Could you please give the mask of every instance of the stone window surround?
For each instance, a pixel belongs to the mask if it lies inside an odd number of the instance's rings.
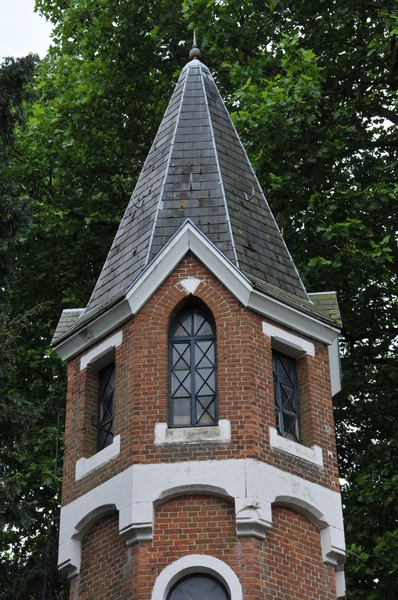
[[[152,593],[151,600],[166,600],[168,593],[173,585],[181,578],[187,575],[196,573],[200,573],[212,575],[221,581],[226,587],[230,595],[231,600],[242,600],[242,587],[238,578],[232,569],[224,562],[214,557],[207,555],[197,555],[194,554],[182,557],[164,568],[157,578]]]
[[[184,443],[185,444],[207,442],[229,442],[231,439],[231,426],[229,420],[219,419],[217,426],[199,427],[190,427],[192,426],[174,428],[170,428],[167,423],[160,422],[155,425],[154,436],[155,445]],[[188,294],[194,294],[197,289],[202,282],[199,278],[190,277],[179,282]]]
[[[123,340],[123,332],[120,330],[107,338],[97,346],[91,349],[80,358],[80,369],[81,371],[88,367],[98,371],[108,365],[115,360],[115,349],[120,346]],[[120,435],[115,435],[113,441],[114,442],[102,450],[94,454],[89,458],[81,458],[76,462],[75,471],[75,479],[79,480],[94,470],[118,456],[120,452],[120,446],[121,440]]]
[[[123,338],[123,333],[121,329],[107,338],[95,347],[91,349],[80,358],[80,370],[84,370],[88,366],[96,370],[99,370],[114,361],[115,348],[121,345]]]
[[[167,423],[156,423],[154,433],[154,440],[156,445],[182,443],[186,444],[204,442],[229,442],[231,439],[231,426],[230,421],[220,419],[217,426],[197,427],[169,428]]]
[[[120,454],[120,446],[121,436],[119,435],[113,437],[113,443],[89,458],[81,458],[76,461],[75,472],[75,479],[76,481],[81,479],[91,472],[115,458]]]
[[[315,347],[313,343],[287,331],[263,321],[263,332],[266,336],[271,338],[272,348],[293,358],[298,359],[307,355],[315,357]],[[321,467],[323,466],[323,457],[322,448],[316,445],[309,447],[281,436],[274,427],[270,427],[269,430],[271,448],[280,450]]]

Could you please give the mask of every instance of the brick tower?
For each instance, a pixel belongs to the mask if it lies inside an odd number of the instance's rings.
[[[58,567],[71,579],[71,600],[243,600],[335,600],[344,596],[344,541],[331,396],[340,388],[338,346],[339,316],[335,293],[307,294],[214,82],[196,47],[182,72],[87,308],[63,311],[52,346],[68,364],[68,387],[64,473]]]

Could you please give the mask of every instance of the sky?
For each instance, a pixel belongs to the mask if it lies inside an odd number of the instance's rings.
[[[34,12],[34,0],[0,0],[0,63],[7,55],[15,58],[25,56],[30,52],[37,53],[42,58],[44,57],[50,44],[51,25],[46,20]]]

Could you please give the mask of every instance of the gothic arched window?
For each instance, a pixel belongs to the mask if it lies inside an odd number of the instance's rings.
[[[215,578],[206,574],[198,574],[189,575],[179,580],[171,589],[167,597],[167,600],[230,600],[230,597],[224,585],[223,585]]]
[[[211,315],[195,306],[190,306],[179,313],[170,329],[169,340],[169,427],[208,426],[217,425],[218,421],[216,365],[216,340],[215,325]]]

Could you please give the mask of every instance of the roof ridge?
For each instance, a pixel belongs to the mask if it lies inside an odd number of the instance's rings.
[[[234,237],[232,231],[231,222],[228,210],[226,194],[224,185],[222,180],[221,173],[221,169],[217,153],[216,152],[215,157],[220,177],[220,184],[222,192],[222,196],[224,203],[227,219],[227,225],[230,232],[232,243],[232,249],[235,260],[235,264],[239,269],[239,262],[234,241]],[[209,120],[212,140],[215,147],[215,140],[214,127],[211,119],[210,118],[210,110],[206,93],[205,93],[203,76],[202,79],[202,83],[206,105],[209,113]]]
[[[168,171],[168,168],[166,168],[164,173],[161,187],[159,193],[158,205],[156,210],[156,214],[153,221],[153,225],[149,244],[146,256],[144,263],[144,269],[150,261],[150,255],[153,239],[154,232],[156,227],[157,218],[162,200],[162,196],[166,183]],[[171,159],[173,147],[173,141],[175,138],[178,129],[179,117],[181,113],[182,107],[182,103],[180,103],[177,117],[176,117],[173,135],[168,154],[168,163],[167,167],[169,167]],[[182,91],[182,96],[184,93],[187,82],[187,79],[186,77]],[[186,68],[189,63],[184,67]]]

